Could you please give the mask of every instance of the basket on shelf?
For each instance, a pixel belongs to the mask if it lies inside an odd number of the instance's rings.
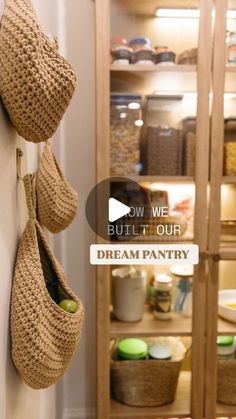
[[[230,359],[226,360],[218,360],[218,375],[217,394],[217,398],[218,402],[225,404],[232,405],[236,405],[236,359]]]
[[[236,176],[236,141],[228,141],[230,142],[226,142],[224,146],[224,175],[227,176]]]
[[[172,360],[158,360],[119,360],[117,354],[117,346],[118,342],[115,343],[112,355],[111,364],[111,378],[112,392],[115,399],[124,404],[132,406],[143,407],[150,407],[161,406],[173,402],[175,398],[179,375],[183,361],[187,350],[179,338],[155,338],[146,340],[147,344],[151,344],[159,342],[166,343],[171,346],[173,353]]]
[[[171,176],[178,176],[182,174],[182,139],[180,131],[173,128],[160,127],[148,126],[146,136],[147,147],[146,166],[146,171],[148,175]]]

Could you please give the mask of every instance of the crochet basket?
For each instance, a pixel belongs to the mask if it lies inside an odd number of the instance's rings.
[[[218,370],[217,399],[220,403],[232,405],[236,405],[236,359],[230,359],[226,360],[218,360]]]
[[[117,342],[116,342],[111,361],[111,381],[113,396],[120,402],[127,405],[141,407],[152,407],[165,405],[174,401],[177,387],[180,370],[187,350],[179,339],[171,338],[155,338],[157,339],[148,340],[147,343],[163,342],[165,341],[172,346],[173,354],[172,360],[161,361],[157,360],[119,360],[117,356]]]
[[[37,176],[36,190],[37,194],[38,212],[38,216],[40,223],[46,227],[50,232],[57,233],[66,228],[72,221],[76,215],[78,203],[78,197],[76,193],[65,179],[49,144],[45,144],[44,150],[40,160]]]
[[[56,130],[72,98],[76,83],[76,76],[71,66],[58,52],[55,42],[45,35],[38,22],[31,0],[5,0],[5,7],[0,27],[0,94],[14,127],[22,137],[31,142],[42,142],[52,137]]]
[[[77,347],[80,339],[84,316],[84,309],[80,300],[67,285],[66,279],[60,264],[52,254],[44,234],[36,218],[35,205],[35,200],[32,175],[25,175],[24,180],[29,216],[19,247],[14,274],[11,304],[11,328],[12,358],[19,373],[28,386],[35,389],[44,389],[57,382],[66,370]],[[72,314],[65,311],[58,306],[59,301],[66,298],[73,299],[78,306],[76,313]]]

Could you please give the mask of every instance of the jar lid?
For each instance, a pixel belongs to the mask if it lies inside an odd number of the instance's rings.
[[[128,43],[127,39],[121,36],[115,36],[111,38],[111,45],[126,45],[127,47]]]
[[[217,345],[223,347],[228,346],[232,346],[234,343],[234,337],[232,336],[218,336],[217,339]]]
[[[131,46],[136,45],[151,45],[151,43],[150,39],[143,37],[136,37],[138,38],[134,38],[129,41],[129,45]]]
[[[147,344],[143,341],[139,339],[135,338],[127,338],[129,339],[124,339],[118,343],[118,354],[122,357],[128,360],[136,360],[147,357],[148,352],[148,348]]]
[[[149,351],[148,352],[151,357],[155,359],[164,360],[171,359],[172,355],[172,351],[170,347],[168,345],[159,343],[160,344],[155,344],[149,347]]]
[[[126,101],[141,101],[142,96],[138,94],[134,94],[118,93],[112,93],[110,96],[111,102],[114,101],[121,101],[119,102]]]
[[[193,265],[175,265],[171,267],[171,273],[176,276],[183,277],[192,277],[194,273],[194,269]]]
[[[156,274],[155,277],[155,281],[161,283],[165,284],[169,284],[173,282],[172,277],[164,273],[162,274]]]

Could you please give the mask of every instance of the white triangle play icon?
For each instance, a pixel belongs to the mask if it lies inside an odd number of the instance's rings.
[[[116,221],[117,220],[130,213],[131,209],[131,208],[119,201],[114,198],[110,198],[109,201],[109,221],[112,222]]]

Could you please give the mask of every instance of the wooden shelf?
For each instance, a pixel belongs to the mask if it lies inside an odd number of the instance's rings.
[[[236,406],[229,405],[218,403],[217,402],[216,411],[217,416],[223,416],[228,418],[229,417],[236,416]]]
[[[175,401],[173,403],[160,407],[150,408],[146,408],[130,407],[117,402],[111,399],[110,412],[110,418],[117,419],[125,418],[134,419],[144,419],[171,418],[173,417],[178,418],[184,418],[190,416],[190,398],[191,376],[190,372],[181,372]]]
[[[225,320],[224,319],[219,317],[218,320],[218,334],[221,335],[236,335],[236,324],[231,322],[229,322]]]
[[[222,184],[236,184],[236,176],[223,176],[222,179]]]
[[[222,260],[236,260],[236,242],[235,244],[229,243],[221,243],[220,254],[221,261]]]
[[[173,315],[173,319],[171,320],[162,321],[154,318],[153,313],[147,311],[140,322],[130,323],[121,322],[113,318],[110,325],[110,338],[116,338],[132,336],[152,337],[153,336],[191,336],[192,328],[192,319],[175,314]]]
[[[143,15],[154,16],[154,13],[157,7],[174,8],[183,8],[187,7],[198,8],[199,4],[197,0],[148,0],[142,1],[144,0],[120,0],[120,4],[122,5],[124,9],[131,13],[135,15]]]
[[[194,183],[194,178],[190,176],[159,176],[140,175],[135,176],[123,176],[135,182],[139,183],[141,182],[156,183],[160,182],[161,183]],[[119,181],[119,179],[123,177],[122,176],[111,176],[112,179],[114,177],[114,181]]]
[[[111,64],[110,69],[111,72],[125,72],[129,73],[130,72],[141,73],[145,72],[146,73],[171,72],[175,73],[181,72],[179,73],[190,72],[196,72],[197,70],[197,66],[195,65],[149,65],[133,64],[125,65],[121,65]]]
[[[226,73],[235,73],[236,71],[236,66],[226,66]]]

